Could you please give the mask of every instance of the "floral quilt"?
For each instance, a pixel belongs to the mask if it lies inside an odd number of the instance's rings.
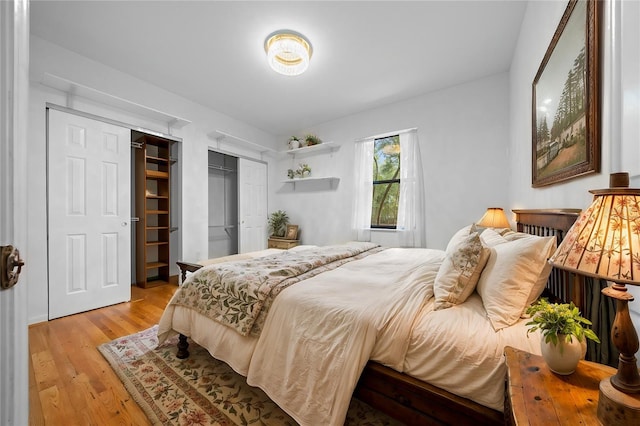
[[[362,258],[382,250],[379,246],[371,243],[353,242],[345,244],[329,246],[297,251],[287,251],[280,254],[247,260],[243,260],[211,265],[198,270],[187,279],[171,303],[193,309],[205,316],[232,328],[242,335],[259,336],[267,313],[276,296],[287,287],[323,272],[336,268],[348,262]]]

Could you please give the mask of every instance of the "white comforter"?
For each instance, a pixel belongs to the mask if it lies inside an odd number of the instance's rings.
[[[526,319],[522,319],[514,325],[495,332],[484,308],[481,297],[475,291],[463,304],[446,309],[434,311],[434,298],[425,305],[416,319],[412,333],[410,347],[405,357],[403,372],[411,376],[499,411],[504,410],[504,379],[506,375],[506,369],[503,352],[506,345],[540,355],[540,334],[536,332],[527,336]]]
[[[357,381],[367,361],[373,358],[400,371],[402,367],[414,318],[424,304],[432,295],[432,284],[444,255],[442,251],[422,249],[390,249],[347,264],[335,270],[324,273],[284,290],[274,302],[250,362],[247,383],[260,387],[280,406],[302,425],[342,425]]]

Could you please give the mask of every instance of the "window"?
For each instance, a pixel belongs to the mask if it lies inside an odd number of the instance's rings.
[[[371,228],[396,229],[397,223],[400,188],[400,144],[399,135],[395,135],[374,140],[373,167],[373,193],[371,215]]]
[[[359,241],[372,241],[372,231],[383,229],[394,229],[395,247],[424,247],[426,243],[424,228],[424,194],[422,164],[416,128],[360,139],[355,142],[354,155],[354,191],[352,224],[353,238]]]

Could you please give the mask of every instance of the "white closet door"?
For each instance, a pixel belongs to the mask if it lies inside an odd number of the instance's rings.
[[[50,109],[48,115],[48,139],[49,289],[49,319],[56,318],[130,300],[131,290],[131,236],[129,225],[131,212],[130,203],[131,180],[130,171],[130,130],[125,128],[72,114]]]
[[[238,198],[239,209],[238,213],[239,221],[239,253],[245,253],[258,250],[264,250],[267,246],[267,164],[240,158],[238,160]]]

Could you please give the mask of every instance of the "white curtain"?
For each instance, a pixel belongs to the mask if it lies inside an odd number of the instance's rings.
[[[353,232],[353,238],[358,241],[370,241],[371,237],[371,222],[373,191],[373,169],[374,147],[374,139],[367,139],[367,140],[356,142],[355,147],[355,156],[354,179],[355,185],[354,192],[355,193],[352,224]]]
[[[424,186],[421,157],[416,129],[399,135],[400,143],[400,188],[397,227],[397,231],[400,245],[404,247],[425,247],[426,243],[424,219],[425,215],[424,198]]]

